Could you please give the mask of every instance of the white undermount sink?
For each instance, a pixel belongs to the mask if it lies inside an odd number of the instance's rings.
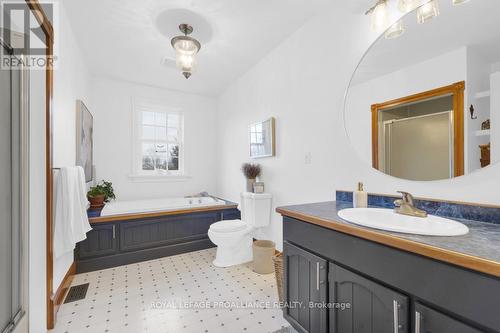
[[[461,223],[456,221],[436,216],[429,215],[425,218],[414,217],[399,214],[390,209],[374,208],[351,208],[338,211],[339,217],[354,224],[387,231],[411,234],[433,236],[458,236],[467,234],[469,231],[468,227]]]

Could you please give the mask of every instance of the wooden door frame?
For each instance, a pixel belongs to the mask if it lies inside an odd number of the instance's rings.
[[[54,328],[55,322],[55,314],[53,294],[53,239],[52,235],[53,207],[53,186],[52,161],[53,151],[52,112],[53,90],[53,68],[52,64],[54,43],[54,32],[53,27],[49,19],[38,0],[25,0],[28,6],[40,25],[45,35],[47,48],[46,49],[47,64],[46,69],[46,91],[45,114],[46,123],[45,134],[45,140],[46,150],[45,154],[46,200],[46,273],[46,294],[47,326],[48,330]]]
[[[464,101],[465,81],[462,81],[446,86],[416,94],[381,103],[371,105],[372,139],[372,167],[379,170],[379,111],[393,108],[410,103],[427,100],[427,99],[449,95],[453,96],[453,110],[454,140],[453,144],[454,158],[454,177],[458,177],[464,175]]]

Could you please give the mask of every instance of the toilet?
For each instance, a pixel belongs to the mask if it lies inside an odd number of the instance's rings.
[[[241,264],[252,261],[252,245],[253,239],[256,229],[268,226],[270,224],[272,195],[267,193],[253,193],[245,192],[241,194],[241,202],[240,207],[242,220],[226,220],[214,223],[210,227],[208,231],[208,238],[217,246],[216,257],[212,264],[217,267],[228,267]]]

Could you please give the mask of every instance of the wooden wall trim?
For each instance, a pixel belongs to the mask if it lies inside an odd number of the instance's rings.
[[[379,127],[379,112],[388,109],[394,108],[403,105],[442,96],[453,95],[453,111],[454,133],[454,177],[458,177],[464,175],[464,99],[465,81],[461,81],[450,85],[431,90],[385,102],[371,105],[372,131],[372,167],[379,170],[379,153],[378,149]]]
[[[49,38],[53,39],[54,33],[53,27],[50,20],[47,16],[38,0],[25,0],[28,6],[39,23],[46,36],[47,37],[51,37]]]
[[[54,313],[57,314],[58,310],[64,299],[70,287],[73,280],[74,276],[76,273],[76,264],[77,263],[73,262],[64,277],[61,283],[55,292],[52,298],[54,305]]]
[[[53,185],[52,162],[53,146],[52,121],[53,80],[53,67],[52,65],[54,41],[54,30],[50,21],[38,0],[25,0],[28,6],[40,25],[45,34],[47,47],[46,52],[47,59],[46,78],[46,103],[45,107],[46,129],[45,137],[46,145],[46,168],[45,172],[46,182],[46,295],[47,329],[54,329],[55,321],[55,308],[53,298],[53,243],[52,232],[53,210]]]

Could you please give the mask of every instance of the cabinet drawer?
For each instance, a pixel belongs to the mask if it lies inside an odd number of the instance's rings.
[[[482,332],[469,326],[451,317],[430,308],[417,302],[415,305],[415,333],[480,333]]]
[[[330,309],[330,332],[343,333],[398,333],[409,332],[408,311],[409,313],[409,301],[408,297],[374,282],[334,264],[330,263],[329,270],[330,303],[341,303],[346,305],[345,309],[337,308]],[[348,303],[351,307],[346,307]]]

